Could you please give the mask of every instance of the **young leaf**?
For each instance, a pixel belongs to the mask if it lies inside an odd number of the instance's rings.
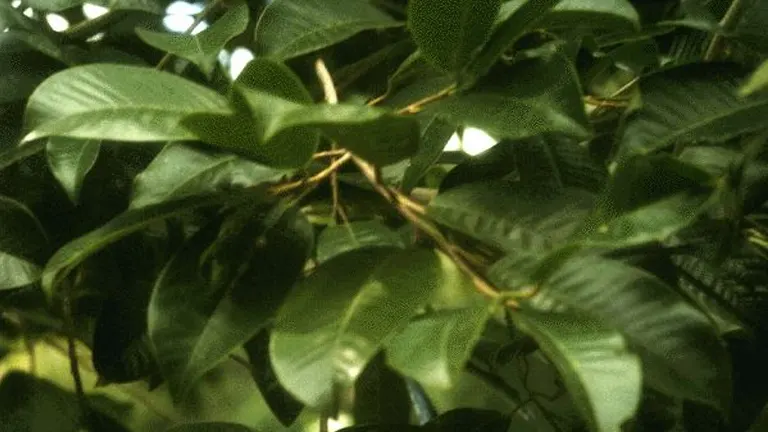
[[[455,384],[458,377],[464,369],[475,345],[479,339],[494,308],[482,307],[450,310],[433,313],[409,323],[407,327],[396,335],[387,345],[386,350],[388,364],[402,374],[411,377],[426,386],[448,389]]]
[[[496,25],[488,41],[479,53],[469,68],[469,72],[476,77],[480,77],[486,74],[496,62],[499,57],[518,39],[539,23],[541,19],[545,17],[548,11],[558,4],[562,0],[513,0],[505,3],[499,13],[503,20]]]
[[[555,270],[542,284],[541,293],[575,310],[592,315],[621,332],[642,359],[645,380],[652,386],[670,395],[701,402],[725,411],[730,400],[730,365],[723,345],[708,319],[657,278],[629,265],[595,256],[582,256],[569,259]],[[672,358],[668,353],[676,353]]]
[[[375,248],[344,254],[323,264],[311,275],[296,285],[278,314],[270,346],[271,360],[278,378],[285,388],[308,406],[324,407],[331,402],[333,385],[350,386],[391,335],[403,326],[442,284],[449,282],[444,278],[438,255],[428,250],[413,249],[401,251],[389,249]]]
[[[618,155],[618,160],[639,154],[645,154],[661,150],[676,144],[685,144],[693,142],[719,142],[746,133],[764,129],[766,125],[754,119],[768,117],[768,94],[757,94],[746,98],[738,97],[738,90],[745,77],[741,70],[729,64],[692,64],[655,73],[640,81],[643,103],[642,108],[628,119],[620,140]]]
[[[124,212],[106,224],[95,230],[66,244],[57,250],[47,263],[42,275],[42,283],[43,289],[48,296],[52,296],[59,283],[68,276],[73,269],[87,258],[112,243],[130,234],[145,228],[155,222],[178,216],[198,208],[220,204],[227,202],[232,196],[215,195],[217,196],[192,197],[158,204]]]
[[[519,329],[533,337],[541,349],[553,363],[563,380],[576,407],[590,426],[590,430],[607,432],[620,430],[623,423],[633,417],[640,401],[643,383],[640,359],[629,350],[621,334],[604,326],[601,322],[583,315],[568,313],[564,314],[544,313],[524,309],[512,314],[514,322]]]
[[[405,246],[403,240],[397,232],[377,221],[362,221],[328,227],[323,230],[318,238],[317,245],[317,260],[322,263],[342,254],[363,248],[378,247],[390,247],[401,248]]]
[[[192,114],[203,113],[226,115],[231,112],[226,99],[214,91],[174,75],[147,68],[109,64],[96,64],[71,68],[54,75],[38,86],[28,101],[25,117],[25,128],[28,132],[22,142],[27,142],[50,136],[60,136],[85,139],[105,139],[123,141],[140,141],[196,140],[196,136],[180,124],[182,119]]]
[[[48,241],[40,223],[28,208],[13,199],[0,195],[0,238],[0,290],[16,288],[34,283],[39,280],[41,269],[38,265],[46,260]]]
[[[248,6],[244,1],[238,1],[227,9],[226,13],[208,28],[198,34],[177,34],[147,30],[142,28],[136,28],[137,35],[146,43],[154,47],[188,60],[199,67],[207,77],[211,77],[217,62],[219,54],[229,40],[246,30],[249,20]]]
[[[53,174],[62,186],[70,199],[74,204],[78,203],[81,189],[85,178],[96,162],[101,148],[101,142],[97,140],[83,140],[64,137],[52,137],[47,141],[46,152],[48,164]]]
[[[511,182],[497,181],[471,183],[440,194],[431,202],[427,210],[429,215],[440,223],[506,251],[522,248],[542,250],[554,247],[570,237],[586,215],[586,211],[591,208],[593,200],[592,194],[576,189],[565,189],[560,192],[546,191],[537,191],[523,188]]]
[[[408,3],[408,28],[422,55],[443,71],[458,76],[468,64],[481,46],[487,41],[502,0],[463,1],[459,0],[447,1],[443,0],[413,0]]]
[[[130,207],[134,209],[192,195],[208,194],[238,188],[246,188],[277,180],[291,173],[290,171],[273,169],[241,158],[235,155],[224,153],[206,152],[201,149],[178,143],[170,143],[161,151],[144,171],[135,177],[133,192]]]
[[[507,138],[514,139],[555,132],[578,138],[589,137],[588,124],[584,111],[580,87],[572,66],[564,55],[558,54],[545,58],[537,58],[519,62],[504,70],[503,74],[486,80],[464,93],[450,96],[426,106],[425,112],[444,116],[456,123],[480,128],[495,138]]]
[[[171,393],[175,399],[182,400],[200,377],[227,358],[229,354],[257,334],[267,323],[302,270],[314,240],[312,228],[304,216],[294,209],[285,209],[280,204],[260,223],[268,225],[259,237],[265,243],[251,252],[242,248],[237,251],[239,260],[225,250],[212,264],[212,281],[205,278],[199,269],[212,240],[206,230],[192,238],[165,267],[158,278],[151,297],[147,316],[149,333],[163,375],[168,379]],[[219,277],[230,271],[241,273],[227,281]],[[247,233],[236,233],[245,245],[258,243],[252,237],[249,243],[243,238]]]
[[[401,26],[402,24],[367,2],[355,0],[337,0],[330,2],[319,0],[275,0],[267,6],[257,24],[255,37],[257,53],[280,60],[284,60],[324,48],[342,41],[364,30]]]

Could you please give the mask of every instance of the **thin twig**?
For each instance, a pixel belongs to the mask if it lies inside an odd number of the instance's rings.
[[[119,10],[110,10],[105,13],[92,19],[86,19],[61,32],[72,39],[86,39],[98,33],[103,29],[112,24],[115,20],[121,16],[123,11]]]
[[[428,104],[436,101],[441,99],[454,93],[456,89],[456,85],[452,84],[436,93],[425,97],[417,101],[410,104],[404,108],[397,111],[398,114],[413,114],[418,112],[422,110],[424,106]]]
[[[340,158],[335,160],[327,167],[320,172],[307,179],[296,181],[289,183],[272,186],[269,190],[270,193],[277,195],[292,191],[307,185],[314,186],[323,181],[335,172],[340,167],[350,160],[351,160],[352,156],[349,152],[343,154]]]
[[[90,411],[82,380],[77,354],[77,350],[75,338],[75,326],[73,316],[73,311],[69,291],[63,301],[63,306],[64,320],[67,344],[67,353],[70,365],[70,371],[73,379],[75,391],[79,405],[81,417],[86,424],[89,418]]]
[[[725,41],[725,34],[729,33],[737,26],[739,21],[746,6],[746,2],[742,0],[733,0],[726,13],[719,24],[719,30],[713,37],[704,56],[704,61],[713,61],[720,53]]]
[[[322,159],[332,157],[338,157],[343,155],[348,152],[347,151],[342,149],[338,149],[336,150],[332,150],[317,152],[313,155],[313,159]]]
[[[214,0],[210,3],[199,13],[197,15],[191,26],[184,32],[184,35],[190,35],[199,24],[203,22],[208,15],[225,0]],[[164,56],[158,63],[156,67],[157,70],[162,70],[173,57],[173,53],[167,52]]]

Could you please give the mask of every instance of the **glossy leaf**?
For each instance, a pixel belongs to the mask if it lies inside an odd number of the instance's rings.
[[[455,385],[485,327],[487,320],[491,317],[492,308],[485,306],[436,312],[417,319],[410,323],[389,342],[386,349],[388,363],[397,371],[418,381],[428,387],[438,387],[448,389]]]
[[[39,280],[41,272],[40,264],[46,259],[48,241],[40,223],[28,208],[13,199],[0,195],[0,290],[16,288],[34,283]]]
[[[425,0],[413,0],[408,3],[408,28],[422,55],[440,69],[454,75],[459,75],[472,59],[476,52],[488,39],[497,13],[501,4],[500,0],[461,1]]]
[[[42,275],[42,282],[43,288],[47,295],[52,296],[60,282],[66,278],[74,268],[90,256],[114,242],[130,234],[143,229],[155,222],[182,215],[194,209],[225,203],[229,197],[225,196],[207,196],[205,197],[195,197],[157,204],[134,210],[126,211],[99,228],[62,246],[48,261]]]
[[[237,118],[191,118],[185,123],[195,130],[206,140],[238,153],[244,154],[271,166],[284,167],[296,167],[305,164],[315,150],[317,142],[313,137],[318,130],[335,141],[342,147],[377,165],[387,165],[399,161],[415,152],[418,145],[418,123],[415,119],[394,115],[385,110],[371,107],[347,104],[330,105],[326,104],[307,105],[294,102],[264,91],[241,88],[242,100],[238,103],[250,110],[253,120],[244,120],[250,124],[243,126]],[[307,138],[291,144],[283,135],[298,133]]]
[[[438,195],[427,208],[428,214],[438,222],[503,250],[508,251],[523,248],[537,250],[546,249],[557,246],[570,237],[582,221],[593,200],[593,196],[589,193],[575,189],[567,189],[561,192],[537,191],[520,187],[514,183],[501,181],[494,182],[476,182],[452,189]]]
[[[682,229],[692,224],[706,209],[710,194],[680,193],[643,206],[606,221],[591,220],[589,224],[595,229],[590,229],[584,240],[584,244],[611,247],[624,247],[656,241],[660,242]]]
[[[405,246],[402,238],[397,232],[377,221],[361,221],[346,224],[326,227],[321,233],[317,242],[317,260],[322,263],[342,254],[363,248],[380,247],[388,247],[401,248]]]
[[[194,195],[207,194],[239,188],[246,188],[276,181],[290,173],[290,171],[274,169],[243,159],[235,155],[225,153],[207,152],[202,149],[177,143],[173,143],[166,146],[155,158],[146,169],[135,178],[131,208],[137,208]]]
[[[431,251],[415,249],[400,251],[378,248],[359,251],[342,255],[321,265],[315,272],[296,285],[278,314],[270,346],[271,359],[280,382],[301,401],[313,407],[324,407],[331,402],[333,385],[349,386],[388,339],[409,320],[439,286],[445,282],[438,256]]]
[[[747,96],[757,92],[757,91],[762,90],[768,87],[768,61],[764,61],[752,74],[749,78],[747,82],[743,84],[739,91],[740,95]]]
[[[213,91],[174,75],[140,67],[109,64],[96,64],[71,68],[56,74],[40,85],[30,97],[25,114],[25,129],[29,132],[22,141],[27,142],[49,136],[59,136],[86,139],[104,139],[124,141],[159,141],[196,139],[195,135],[180,125],[181,119],[196,113],[228,114],[230,109],[226,99]]]
[[[421,124],[421,138],[417,154],[412,157],[403,177],[401,184],[401,189],[405,192],[410,192],[438,159],[442,153],[448,141],[455,131],[455,126],[434,117]]]
[[[164,32],[158,32],[139,28],[135,29],[137,34],[144,42],[154,47],[188,60],[198,66],[206,76],[211,77],[217,62],[219,54],[229,40],[246,30],[249,20],[248,5],[244,2],[240,1],[228,8],[226,13],[205,30],[197,34],[175,34]]]
[[[763,129],[763,123],[756,120],[768,116],[768,96],[757,94],[748,98],[739,97],[738,90],[745,76],[741,71],[731,65],[717,64],[692,64],[652,74],[639,82],[644,106],[628,120],[620,141],[619,158],[658,151],[674,145],[695,142],[713,142],[722,141],[741,134]]]
[[[546,59],[541,58],[522,61],[505,70],[502,75],[486,80],[464,93],[445,98],[427,106],[425,112],[444,116],[456,123],[480,128],[490,135],[498,139],[507,138],[514,139],[555,132],[578,138],[584,138],[589,135],[586,117],[584,112],[580,89],[572,67],[566,57],[558,54]]]
[[[293,209],[284,209],[278,205],[267,217],[261,238],[264,245],[253,250],[249,258],[247,232],[236,234],[246,247],[236,251],[241,261],[222,249],[212,264],[214,277],[206,279],[200,271],[191,271],[203,262],[211,242],[207,229],[202,231],[188,242],[166,266],[158,277],[150,300],[148,312],[148,330],[161,370],[169,382],[171,393],[176,400],[183,400],[197,380],[258,333],[264,327],[303,268],[314,239],[311,227],[305,218]],[[228,271],[239,273],[222,281],[218,276]],[[256,238],[250,238],[250,245],[256,244]],[[240,266],[249,266],[240,274]],[[235,266],[229,271],[226,266]]]
[[[48,164],[53,174],[62,186],[70,199],[74,204],[78,203],[80,194],[85,178],[96,162],[101,148],[101,142],[97,140],[84,140],[61,137],[52,137],[47,141],[46,152]]]
[[[521,310],[511,315],[517,327],[534,338],[541,349],[553,363],[564,382],[575,405],[593,431],[619,431],[625,421],[633,417],[640,401],[643,383],[640,359],[629,350],[621,334],[595,319],[575,314],[542,313],[526,310]]]
[[[505,3],[500,11],[503,20],[497,24],[492,33],[489,40],[478,54],[470,69],[471,73],[477,77],[485,75],[502,55],[515,41],[537,25],[546,15],[548,11],[558,4],[562,0],[513,0]]]
[[[620,331],[643,360],[644,379],[652,386],[668,394],[705,403],[724,410],[730,399],[730,367],[725,350],[708,319],[657,278],[636,268],[622,263],[593,256],[583,256],[569,259],[546,279],[541,289],[544,294],[573,309],[592,315]],[[673,357],[669,356],[670,351],[677,354]]]
[[[266,56],[282,60],[308,53],[340,42],[364,30],[393,27],[403,25],[369,3],[355,0],[339,0],[331,2],[320,0],[275,0],[267,6],[258,22],[255,36],[257,53]]]

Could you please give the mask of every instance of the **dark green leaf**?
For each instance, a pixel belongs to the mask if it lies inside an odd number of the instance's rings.
[[[739,97],[738,90],[745,77],[744,73],[732,65],[720,64],[692,64],[671,69],[648,76],[640,81],[643,103],[643,107],[628,120],[620,141],[619,159],[638,154],[645,154],[664,149],[676,144],[685,144],[693,142],[718,142],[749,132],[764,129],[766,125],[760,120],[768,115],[768,95],[757,94],[746,98]]]
[[[510,416],[492,410],[465,408],[460,408],[448,411],[435,418],[422,428],[425,432],[448,432],[455,431],[478,432],[507,432],[510,424]]]
[[[417,186],[419,181],[427,172],[432,165],[436,162],[443,151],[448,141],[455,131],[456,127],[435,117],[421,123],[421,137],[419,149],[416,155],[412,157],[404,175],[401,185],[401,189],[407,193]]]
[[[322,263],[342,254],[363,248],[378,247],[390,247],[401,248],[405,247],[402,237],[395,231],[377,221],[363,221],[327,227],[320,235],[317,242],[317,260]]]
[[[219,54],[229,40],[246,30],[249,20],[248,6],[243,1],[238,1],[235,5],[229,6],[226,13],[220,18],[214,22],[212,26],[197,34],[175,34],[164,32],[159,32],[138,28],[136,30],[137,35],[145,42],[159,49],[188,60],[198,66],[206,76],[211,77],[217,62]]]
[[[209,152],[190,146],[172,142],[161,151],[144,171],[135,178],[131,208],[138,208],[188,196],[206,194],[229,190],[233,188],[247,188],[268,182],[272,182],[290,174],[290,171],[273,169],[241,158],[232,154]]]
[[[30,284],[39,280],[41,270],[39,266],[46,258],[48,241],[40,223],[28,208],[13,199],[0,195],[0,290],[15,288]]]
[[[149,304],[148,317],[148,331],[164,376],[168,379],[172,395],[179,400],[183,399],[196,381],[259,332],[267,323],[302,270],[314,239],[311,227],[306,219],[294,209],[286,210],[280,204],[266,217],[264,230],[258,238],[243,238],[248,233],[233,232],[244,245],[255,244],[260,237],[264,245],[250,252],[241,248],[233,253],[220,248],[212,265],[212,281],[196,270],[201,263],[211,242],[208,230],[202,231],[187,243],[166,266],[158,278]],[[232,277],[226,278],[227,271],[240,273]],[[239,270],[243,266],[248,266],[247,270]]]
[[[140,67],[109,64],[98,64],[71,68],[56,74],[41,84],[30,97],[25,116],[26,142],[49,136],[62,136],[85,139],[106,139],[124,141],[160,141],[197,139],[195,135],[179,124],[183,118],[196,113],[229,114],[230,108],[225,98],[211,90],[171,74]]]
[[[582,222],[587,210],[592,206],[593,196],[589,193],[575,189],[566,189],[560,192],[538,191],[508,182],[498,181],[473,183],[452,189],[438,195],[430,204],[427,210],[430,216],[440,223],[506,251],[514,250],[522,247],[528,249],[545,249],[558,246],[572,235],[574,231]]]
[[[730,367],[725,350],[709,320],[658,279],[638,269],[619,262],[592,256],[583,256],[570,259],[554,271],[541,288],[544,295],[572,308],[592,315],[620,331],[643,360],[644,379],[652,386],[668,394],[705,403],[725,410],[730,400]],[[677,353],[671,358],[671,352]]]
[[[309,160],[317,145],[315,130],[322,132],[341,146],[377,165],[387,165],[399,161],[415,152],[418,145],[418,123],[415,119],[394,115],[385,110],[366,106],[341,104],[335,105],[323,104],[309,105],[296,103],[269,92],[241,87],[235,97],[239,105],[250,111],[252,120],[210,117],[188,119],[185,124],[194,129],[206,140],[233,151],[250,156],[271,166],[297,167],[303,165]],[[298,134],[302,139],[290,139]]]
[[[476,343],[479,339],[494,308],[482,307],[451,310],[433,313],[409,323],[407,327],[396,335],[386,346],[387,362],[397,371],[418,381],[428,387],[441,387],[447,389],[452,387],[463,370]]]
[[[254,432],[253,430],[240,424],[220,422],[201,422],[199,423],[192,423],[180,424],[166,430],[166,432]]]
[[[0,153],[0,171],[1,171],[17,163],[42,151],[46,148],[46,143],[42,141],[37,142],[18,147],[12,147],[5,151]]]
[[[271,331],[264,329],[244,345],[250,362],[251,373],[265,401],[277,419],[286,427],[294,423],[304,408],[303,404],[297,400],[280,385],[269,358],[269,344]]]
[[[408,4],[408,27],[423,56],[445,72],[458,76],[468,64],[479,49],[488,39],[497,13],[501,4],[500,0],[463,1],[459,0],[448,1],[440,0],[411,0]]]
[[[53,295],[59,283],[66,278],[73,269],[91,255],[104,248],[110,244],[130,234],[143,229],[155,222],[182,215],[194,209],[225,203],[231,196],[218,196],[194,197],[163,203],[125,212],[99,228],[62,246],[48,261],[42,275],[43,288],[49,296]]]
[[[510,0],[503,5],[499,15],[503,17],[493,31],[488,42],[482,49],[470,67],[470,72],[477,77],[485,75],[502,55],[515,41],[537,25],[541,19],[545,17],[548,11],[558,4],[562,0]]]
[[[402,24],[366,2],[355,0],[339,0],[331,2],[320,0],[275,0],[268,5],[258,22],[256,33],[257,52],[263,55],[283,60],[318,50],[342,41],[364,30],[394,27]]]
[[[295,287],[279,312],[271,342],[270,352],[273,366],[281,383],[300,400],[313,407],[324,407],[331,402],[334,383],[344,386],[351,385],[366,365],[393,333],[404,325],[441,285],[451,282],[444,277],[438,255],[431,251],[415,249],[401,251],[378,248],[347,253],[327,262]]]
[[[74,204],[78,203],[81,189],[86,176],[93,167],[100,152],[101,142],[97,140],[83,140],[64,137],[52,137],[47,141],[46,151],[48,164],[53,174],[62,186],[70,199]]]
[[[619,431],[623,423],[633,417],[640,401],[643,381],[640,359],[630,351],[620,333],[607,327],[599,321],[582,315],[570,314],[541,313],[528,310],[521,310],[512,315],[515,324],[524,332],[530,335],[538,342],[539,346],[556,367],[579,411],[594,431]]]
[[[164,5],[168,3],[166,0],[88,0],[87,2],[84,0],[30,0],[25,3],[30,7],[41,10],[46,11],[56,12],[71,8],[85,3],[89,3],[106,7],[112,10],[137,10],[160,14],[164,13],[165,9]]]
[[[576,27],[605,28],[630,28],[636,30],[640,30],[640,17],[630,1],[626,0],[561,0],[544,18],[541,26],[546,28],[561,27],[570,29]]]
[[[10,431],[46,432],[50,431],[77,432],[81,430],[79,405],[76,398],[62,389],[51,383],[20,372],[12,372],[4,377],[0,385],[0,416],[3,420],[2,429]]]
[[[478,127],[498,139],[504,138],[517,139],[545,133],[558,133],[583,139],[589,135],[587,123],[578,82],[572,66],[564,55],[556,54],[547,59],[539,58],[519,62],[501,72],[499,76],[486,80],[465,93],[448,97],[427,106],[426,112],[445,116],[456,123]]]
[[[27,98],[40,83],[62,68],[62,64],[48,57],[52,54],[56,54],[59,48],[42,36],[19,30],[9,30],[0,34],[0,72],[4,77],[0,84],[0,103],[11,102]]]

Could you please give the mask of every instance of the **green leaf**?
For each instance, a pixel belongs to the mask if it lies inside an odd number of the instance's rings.
[[[464,368],[491,315],[493,308],[487,307],[468,308],[436,312],[417,319],[400,332],[387,344],[386,351],[388,364],[402,374],[419,381],[422,385],[447,389],[454,385]]]
[[[229,114],[230,110],[227,100],[214,91],[171,74],[147,68],[109,64],[96,64],[67,69],[50,77],[39,86],[30,97],[25,113],[25,128],[29,133],[24,137],[23,143],[49,136],[60,136],[85,139],[103,139],[134,142],[142,141],[195,140],[196,136],[179,124],[183,118],[196,113]]]
[[[41,271],[39,265],[46,259],[48,244],[47,238],[40,223],[28,208],[21,203],[7,197],[0,195],[0,270],[0,290],[11,289],[31,284],[39,280]]]
[[[421,123],[421,137],[418,152],[411,159],[405,172],[401,185],[402,191],[408,193],[414,188],[429,169],[438,159],[442,153],[448,141],[455,131],[456,127],[435,117],[431,117],[428,121]]]
[[[742,96],[747,96],[757,92],[768,87],[768,61],[764,61],[753,73],[749,78],[747,82],[743,84],[739,90],[739,94]]]
[[[646,205],[620,215],[613,219],[601,221],[595,219],[588,221],[592,228],[586,233],[583,243],[592,246],[602,246],[616,248],[631,246],[657,241],[661,242],[673,234],[695,222],[706,209],[711,194],[691,193],[679,193]]]
[[[458,0],[451,1],[435,0],[413,0],[408,3],[408,28],[422,55],[439,68],[457,77],[468,64],[481,46],[486,42],[491,32],[495,17],[501,5],[501,0],[483,0],[470,2]]]
[[[62,64],[50,58],[50,54],[57,52],[58,48],[44,37],[30,32],[18,30],[9,30],[0,34],[0,72],[4,78],[0,83],[0,103],[12,102],[27,98],[41,82],[62,68]]]
[[[73,269],[87,258],[102,249],[128,235],[143,229],[155,222],[182,215],[194,209],[225,203],[232,196],[217,196],[192,197],[145,207],[135,210],[126,211],[99,228],[62,246],[48,261],[42,275],[43,289],[49,297],[54,294],[57,287],[70,273]]]
[[[545,280],[541,288],[543,295],[575,310],[589,314],[620,331],[643,360],[644,378],[648,384],[672,396],[693,400],[726,410],[730,401],[730,366],[725,349],[710,321],[675,292],[654,276],[629,265],[595,256],[580,256],[569,259]]]
[[[162,14],[166,11],[164,5],[168,3],[166,0],[88,0],[87,3],[98,5],[114,10],[137,10],[149,12],[157,14]],[[30,7],[43,11],[58,12],[86,3],[86,0],[29,0],[25,3]]]
[[[623,423],[633,417],[640,401],[643,384],[641,362],[627,347],[621,334],[604,326],[601,322],[582,315],[570,314],[540,313],[523,309],[511,315],[517,327],[534,338],[541,349],[553,363],[563,380],[569,393],[577,408],[593,431],[620,431]]]
[[[79,6],[85,2],[85,0],[29,0],[25,2],[26,6],[43,11],[56,12],[75,7]]]
[[[196,35],[188,34],[175,34],[148,30],[138,27],[135,32],[144,42],[154,47],[188,60],[199,67],[208,78],[212,76],[220,52],[231,39],[246,30],[249,20],[249,13],[247,4],[239,0],[236,4],[229,6],[226,13],[208,28]]]
[[[340,42],[364,30],[394,27],[403,25],[367,2],[355,0],[339,0],[331,2],[320,0],[275,0],[267,6],[258,22],[255,36],[257,53],[266,56],[281,60],[287,59],[311,52]]]
[[[548,11],[558,4],[562,0],[510,0],[503,5],[499,13],[503,20],[496,25],[488,41],[476,57],[470,68],[470,72],[476,77],[480,77],[486,74],[506,50],[519,38],[535,27],[541,19],[545,17]]]
[[[562,0],[544,17],[541,27],[548,28],[554,28],[561,27],[570,29],[576,27],[603,28],[616,28],[621,29],[629,27],[634,30],[640,30],[640,18],[632,3],[627,0]]]
[[[311,249],[314,236],[311,225],[301,213],[278,205],[259,225],[264,224],[262,233],[249,241],[247,228],[234,234],[244,247],[231,253],[219,248],[212,264],[211,281],[198,268],[205,257],[211,241],[209,230],[203,230],[186,244],[165,267],[157,279],[148,308],[148,330],[161,370],[168,381],[173,398],[182,401],[197,380],[224,360],[229,354],[252,338],[265,326],[300,273]],[[239,273],[232,278],[225,277],[228,270]],[[263,245],[254,246],[260,238]]]
[[[0,384],[0,415],[3,419],[3,429],[17,431],[42,432],[47,431],[77,432],[81,430],[81,419],[77,400],[74,396],[48,381],[39,379],[21,372],[15,371],[5,376]]]
[[[444,278],[440,260],[437,254],[428,250],[412,249],[403,251],[375,248],[344,254],[319,266],[315,272],[296,285],[278,314],[270,346],[271,360],[278,378],[287,390],[309,406],[324,407],[331,402],[333,385],[349,386],[394,332],[403,327],[439,286],[450,281]]]
[[[427,209],[428,214],[436,221],[447,226],[505,251],[521,248],[540,250],[555,247],[570,237],[574,231],[582,222],[587,210],[591,208],[593,197],[590,193],[575,189],[565,189],[561,192],[539,191],[521,187],[511,182],[498,181],[494,182],[477,182],[458,187],[439,194],[432,201]]]
[[[166,432],[254,432],[253,430],[240,424],[235,423],[217,422],[202,422],[198,423],[192,423],[180,424],[166,430]]]
[[[402,238],[397,232],[377,221],[363,221],[359,222],[353,222],[342,225],[331,226],[324,229],[318,237],[317,246],[317,260],[322,263],[342,254],[363,248],[378,247],[388,247],[401,248],[405,246]]]
[[[96,140],[83,140],[64,137],[52,137],[47,141],[46,151],[48,164],[53,174],[62,186],[70,199],[74,204],[78,203],[81,189],[85,178],[96,162],[101,148],[101,142]]]
[[[402,160],[415,152],[419,141],[418,122],[413,118],[394,115],[385,110],[366,106],[341,104],[335,105],[323,104],[309,105],[296,103],[268,92],[241,87],[235,97],[238,105],[251,111],[252,120],[243,125],[233,117],[223,119],[209,116],[202,118],[191,117],[184,123],[200,134],[205,140],[263,162],[271,166],[301,166],[309,160],[316,147],[317,142],[313,137],[316,130],[323,133],[343,147],[376,165],[387,165]],[[292,136],[295,132],[306,138],[292,143],[285,139]]]
[[[557,54],[546,58],[540,58],[521,61],[506,69],[498,76],[485,80],[467,92],[448,97],[428,105],[424,112],[444,116],[456,123],[479,128],[498,139],[507,138],[514,139],[528,137],[544,133],[559,133],[578,138],[589,137],[588,124],[583,106],[581,91],[573,67],[564,55]]]
[[[178,143],[170,143],[162,150],[142,173],[135,177],[130,208],[134,209],[193,195],[207,194],[230,190],[234,188],[247,188],[274,181],[290,174],[290,171],[273,169],[241,158],[235,155],[208,151]]]
[[[618,158],[622,159],[637,154],[645,154],[661,150],[677,144],[696,142],[720,142],[739,135],[766,128],[762,122],[755,120],[768,117],[768,95],[756,95],[746,98],[738,97],[738,90],[745,76],[739,69],[729,64],[692,64],[671,69],[650,75],[640,81],[643,103],[642,108],[628,119],[620,141]]]

